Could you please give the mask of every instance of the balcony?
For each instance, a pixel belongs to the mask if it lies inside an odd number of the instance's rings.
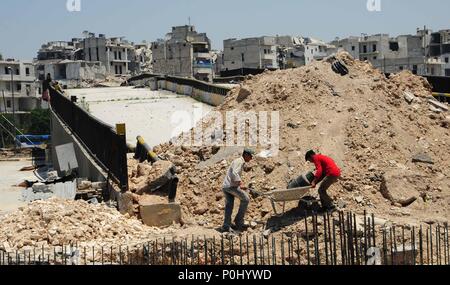
[[[360,52],[361,57],[362,56],[369,55],[377,55],[381,53],[377,50],[378,51],[374,51]]]

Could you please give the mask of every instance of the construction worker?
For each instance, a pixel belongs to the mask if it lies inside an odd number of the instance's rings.
[[[336,209],[335,204],[334,206],[332,200],[327,193],[328,188],[338,181],[341,175],[341,171],[334,161],[329,157],[319,154],[317,154],[311,150],[306,153],[305,159],[309,162],[314,163],[316,167],[316,172],[313,180],[311,184],[311,188],[315,188],[317,184],[321,183],[318,191],[319,193],[322,206],[324,211],[331,211]]]
[[[51,85],[52,81],[51,75],[52,74],[48,73],[46,79],[43,81],[42,86],[43,87],[42,100],[43,100],[47,102],[49,101],[50,97],[49,93],[49,89]]]
[[[227,172],[223,185],[223,192],[225,196],[225,217],[223,226],[221,230],[223,232],[228,232],[232,231],[231,221],[235,198],[240,199],[240,207],[235,219],[235,230],[245,230],[244,220],[250,199],[249,194],[243,191],[247,190],[242,181],[241,176],[244,165],[252,160],[255,153],[252,149],[245,149],[241,157],[233,161]]]

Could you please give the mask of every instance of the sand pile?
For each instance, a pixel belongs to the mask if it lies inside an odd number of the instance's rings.
[[[168,231],[156,229],[145,226],[138,219],[126,217],[113,209],[102,204],[93,205],[83,201],[71,201],[52,199],[45,201],[36,201],[17,211],[1,218],[0,237],[0,250],[7,251],[29,247],[45,247],[53,245],[58,246],[72,244],[98,246],[124,245],[145,242]]]
[[[330,194],[342,208],[359,212],[366,209],[382,217],[419,221],[442,218],[450,219],[450,163],[449,156],[450,150],[448,122],[450,113],[441,110],[431,109],[428,100],[432,94],[429,84],[423,79],[406,72],[387,78],[368,63],[353,60],[348,53],[342,53],[337,56],[348,66],[349,74],[344,76],[334,73],[329,62],[316,62],[298,69],[274,71],[251,77],[231,92],[224,104],[216,110],[223,112],[230,110],[253,111],[279,111],[281,119],[280,134],[280,152],[277,157],[256,160],[249,164],[244,177],[246,182],[254,182],[258,191],[264,191],[286,187],[288,182],[303,172],[315,169],[312,165],[305,163],[304,154],[307,150],[312,149],[333,157],[342,168],[343,176],[339,184],[330,189]],[[178,147],[165,143],[154,150],[177,165],[180,179],[178,200],[182,203],[185,217],[191,217],[198,222],[219,225],[222,221],[224,199],[221,192],[221,187],[226,170],[230,163],[240,153],[216,147]],[[259,198],[251,201],[248,219],[256,221],[266,220],[271,212],[270,202]],[[405,90],[414,96],[411,101],[405,100]]]

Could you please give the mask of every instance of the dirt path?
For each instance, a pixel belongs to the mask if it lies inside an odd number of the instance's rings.
[[[33,176],[33,172],[20,172],[20,169],[26,166],[30,166],[32,162],[25,160],[18,161],[11,161],[6,162],[4,161],[0,162],[0,171],[2,175],[2,179],[0,179],[0,216],[10,212],[16,210],[20,207],[27,204],[21,201],[20,201],[22,194],[21,189],[23,188],[11,186],[17,184],[20,180],[29,176]]]

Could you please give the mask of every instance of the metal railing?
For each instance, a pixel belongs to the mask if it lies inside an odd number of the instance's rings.
[[[83,144],[93,157],[115,182],[119,184],[122,190],[128,190],[127,150],[128,150],[125,136],[120,135],[108,125],[95,118],[73,102],[52,88],[50,88],[51,103],[51,107],[58,117],[64,122]]]
[[[305,216],[296,223],[304,226],[304,230],[282,234],[260,235],[224,235],[209,237],[201,236],[185,238],[161,238],[146,242],[132,245],[81,246],[76,244],[36,248],[18,251],[0,251],[0,265],[22,265],[37,264],[60,265],[222,265],[419,265],[450,265],[449,238],[448,224],[423,227],[376,226],[374,216],[365,215],[362,227],[355,214],[341,212],[335,215],[327,214]]]

